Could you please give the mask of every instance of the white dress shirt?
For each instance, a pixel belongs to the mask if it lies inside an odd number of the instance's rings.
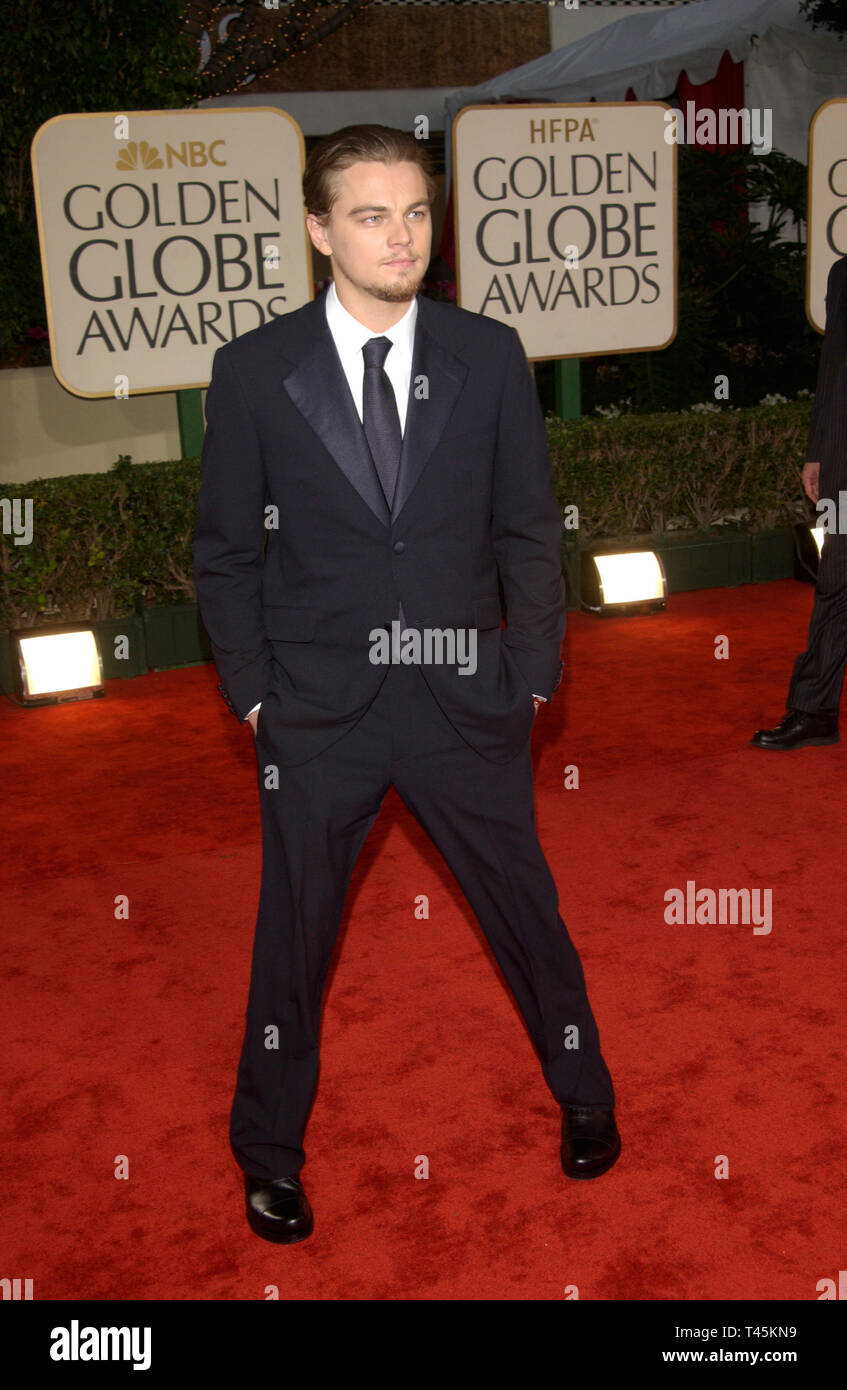
[[[363,385],[365,365],[362,348],[369,339],[384,336],[391,340],[392,348],[387,352],[384,369],[394,390],[402,435],[405,425],[412,367],[412,358],[417,312],[417,296],[413,297],[405,314],[392,326],[381,331],[365,327],[342,305],[333,280],[323,295],[327,320],[359,417],[363,422]],[[247,713],[251,714],[260,707],[260,702]]]
[[[404,431],[412,366],[412,355],[417,314],[417,296],[413,297],[405,314],[391,327],[381,331],[365,327],[341,304],[333,280],[324,296],[327,321],[349,385],[360,420],[363,420],[363,383],[365,366],[362,348],[369,339],[383,336],[390,339],[393,347],[387,352],[384,369],[394,390],[402,435]]]

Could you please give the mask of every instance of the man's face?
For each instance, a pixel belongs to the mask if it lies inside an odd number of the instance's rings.
[[[386,164],[362,160],[335,174],[338,195],[324,227],[310,213],[306,222],[314,245],[324,254],[332,257],[333,275],[338,289],[360,307],[370,298],[390,302],[409,301],[418,292],[430,259],[432,227],[424,175],[418,165],[409,161]]]

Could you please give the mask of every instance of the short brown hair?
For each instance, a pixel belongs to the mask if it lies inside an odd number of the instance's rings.
[[[358,161],[373,161],[387,164],[406,161],[413,162],[421,168],[426,185],[429,203],[433,203],[437,188],[429,153],[424,143],[403,130],[376,124],[358,124],[345,127],[326,137],[312,150],[306,160],[302,181],[304,201],[307,212],[322,220],[327,218],[338,195],[338,181],[334,176]]]

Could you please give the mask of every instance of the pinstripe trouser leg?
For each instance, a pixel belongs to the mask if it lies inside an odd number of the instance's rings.
[[[815,598],[808,631],[807,648],[795,661],[787,700],[788,708],[815,714],[838,714],[847,657],[847,535],[830,532],[825,536],[815,590]]]

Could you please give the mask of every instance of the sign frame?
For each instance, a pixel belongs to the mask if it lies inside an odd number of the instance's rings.
[[[44,132],[53,125],[74,120],[108,119],[159,116],[231,117],[244,112],[262,112],[284,118],[294,129],[299,146],[301,179],[305,163],[305,140],[302,129],[293,117],[280,106],[253,106],[193,108],[172,108],[145,110],[78,112],[60,114],[50,118],[39,127],[32,139],[30,151],[43,286],[46,306],[52,371],[59,384],[72,395],[81,399],[114,399],[114,390],[94,392],[78,390],[66,380],[58,368],[55,352],[56,333],[48,270],[41,192],[36,154],[39,142]],[[210,378],[194,382],[130,389],[129,398],[147,395],[207,389]],[[306,255],[308,303],[315,299],[312,246],[304,216],[302,228]]]
[[[814,158],[814,145],[813,136],[815,124],[824,111],[833,106],[847,104],[847,97],[835,97],[823,102],[813,114],[809,127],[807,149],[808,159],[807,182],[807,210],[806,225],[807,229],[805,291],[805,311],[807,320],[814,331],[821,335],[825,334],[825,325],[820,327],[813,317],[811,301],[813,250],[814,241],[812,233],[813,223],[811,214],[812,208],[812,193],[814,182],[813,162]],[[840,258],[836,256],[831,264]]]
[[[675,109],[667,102],[659,99],[642,101],[574,102],[549,102],[529,100],[473,104],[461,108],[452,124],[451,137],[453,192],[453,230],[456,264],[457,303],[461,300],[461,256],[459,230],[459,189],[457,151],[457,128],[462,117],[466,112],[471,111],[537,108],[547,111],[589,110],[593,112],[611,108],[627,108],[653,106],[670,110]],[[677,337],[679,322],[678,180],[678,156],[677,141],[668,142],[672,149],[673,259],[672,287],[673,321],[672,331],[664,343],[647,347],[564,352],[534,356],[527,355],[529,362],[555,361],[629,354],[637,352],[657,352],[666,349]]]

